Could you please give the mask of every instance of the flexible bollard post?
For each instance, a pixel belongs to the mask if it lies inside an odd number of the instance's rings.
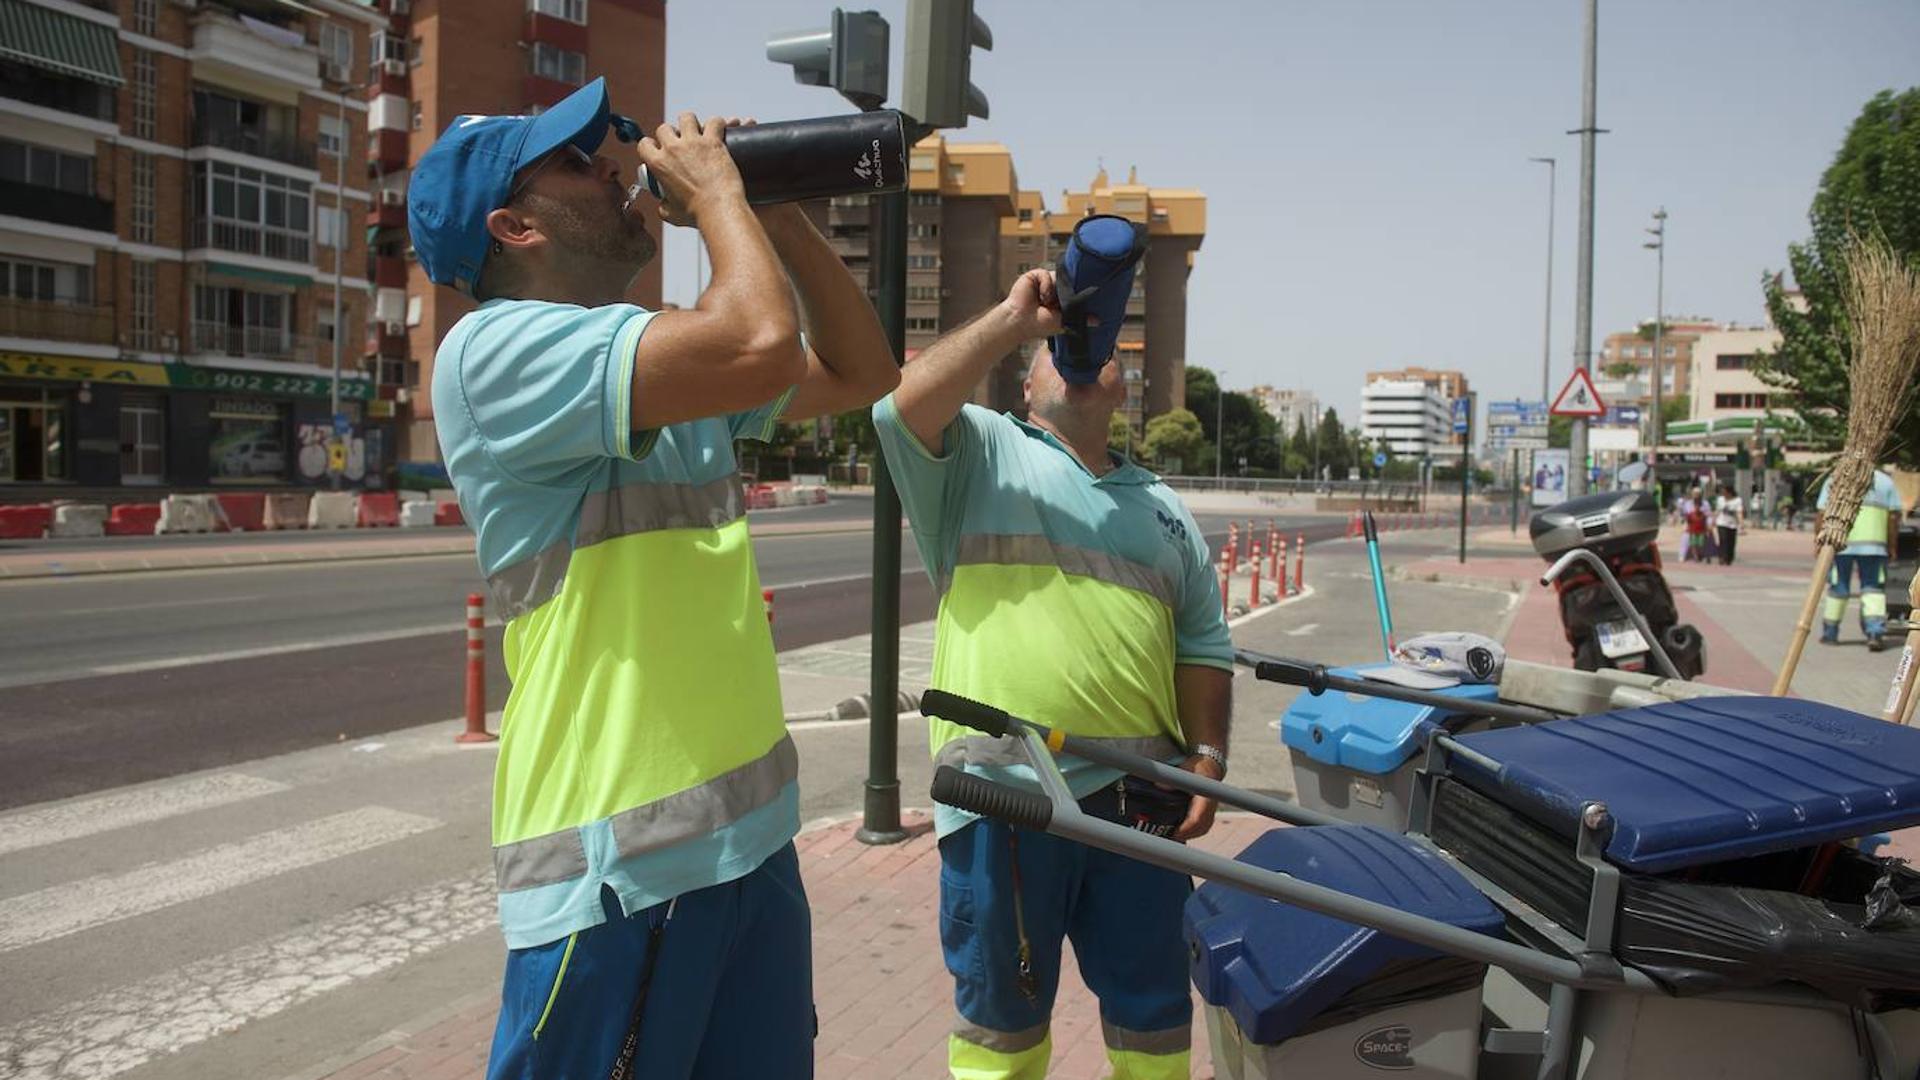
[[[1223,551],[1219,570],[1220,582],[1220,593],[1222,597],[1223,616],[1230,617],[1231,611],[1229,590],[1231,570],[1231,550]]]
[[[1275,560],[1275,568],[1273,575],[1280,598],[1284,598],[1289,595],[1287,573],[1288,562],[1287,557],[1288,541],[1283,537],[1278,540],[1278,549],[1274,552]]]
[[[774,593],[772,589],[763,588],[762,593],[763,606],[767,621],[770,626],[774,623]]]
[[[1261,549],[1257,539],[1250,547],[1250,562],[1251,566],[1249,611],[1261,606],[1261,594],[1260,590],[1261,574]]]
[[[1270,561],[1268,576],[1278,582],[1282,582],[1282,589],[1284,584],[1277,568],[1279,566],[1278,557],[1280,543],[1275,522],[1270,518],[1266,549]]]
[[[465,729],[455,738],[458,743],[481,743],[495,741],[498,737],[486,731],[486,703],[484,647],[484,596],[479,593],[470,593],[467,598],[467,663],[465,693],[466,717]]]
[[[1293,592],[1297,594],[1303,591],[1304,558],[1305,541],[1303,533],[1296,535],[1296,558],[1293,585]]]

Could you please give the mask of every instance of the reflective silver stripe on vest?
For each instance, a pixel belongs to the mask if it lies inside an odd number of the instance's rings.
[[[1114,554],[1071,545],[1056,544],[1044,535],[971,534],[961,538],[955,565],[1028,565],[1057,567],[1065,573],[1097,580],[1138,591],[1153,597],[1169,608],[1177,606],[1176,583],[1154,568]],[[944,593],[951,584],[951,573],[940,589]]]
[[[797,775],[797,749],[786,734],[764,755],[704,783],[609,817],[618,857],[632,857],[708,835],[772,801]],[[499,892],[510,892],[564,882],[584,875],[589,870],[579,827],[494,847],[493,856]]]
[[[583,496],[574,540],[556,542],[534,556],[500,570],[488,578],[491,597],[502,618],[510,619],[540,606],[559,592],[573,550],[628,535],[673,529],[710,529],[723,527],[742,516],[743,493],[737,473],[704,484],[638,483]]]
[[[959,1039],[992,1052],[1011,1055],[1034,1049],[1047,1039],[1049,1032],[1049,1023],[1045,1022],[1030,1028],[1014,1032],[1004,1032],[986,1028],[971,1022],[962,1015],[957,1014],[952,1034]]]
[[[982,766],[1031,765],[1020,740],[982,735],[970,735],[945,743],[935,755],[935,764],[963,768],[968,765]],[[1144,737],[1075,737],[1161,762],[1184,757],[1186,752],[1171,739],[1163,735]]]
[[[1149,1032],[1134,1031],[1114,1025],[1102,1018],[1103,1041],[1110,1050],[1155,1055],[1170,1055],[1189,1051],[1191,1046],[1191,1029],[1190,1025]]]

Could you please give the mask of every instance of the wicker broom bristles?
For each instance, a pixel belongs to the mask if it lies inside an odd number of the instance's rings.
[[[1821,529],[1816,539],[1819,555],[1790,648],[1771,692],[1778,697],[1787,693],[1811,628],[1836,550],[1844,545],[1894,423],[1909,402],[1916,366],[1920,366],[1920,272],[1905,264],[1881,236],[1852,233],[1847,244],[1842,294],[1850,328],[1850,396],[1846,442],[1832,470]]]

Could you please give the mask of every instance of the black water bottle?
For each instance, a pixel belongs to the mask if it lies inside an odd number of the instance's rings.
[[[902,115],[892,109],[846,115],[769,123],[725,129],[723,140],[741,175],[749,203],[758,205],[855,194],[883,194],[904,190],[907,183],[907,154]],[[643,187],[657,198],[664,194],[659,182],[642,164],[635,187]]]

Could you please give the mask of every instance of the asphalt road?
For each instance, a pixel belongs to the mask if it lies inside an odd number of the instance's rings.
[[[375,734],[460,715],[463,705],[463,599],[479,582],[471,557],[460,555],[21,580],[0,585],[0,717],[0,808],[35,803]],[[782,650],[864,633],[871,615],[871,547],[868,530],[842,531],[872,517],[871,500],[858,497],[755,516],[769,525],[818,525],[822,531],[755,536],[762,583],[776,591],[775,641]],[[902,617],[907,623],[931,617],[935,599],[910,539],[903,536]],[[496,627],[489,630],[489,710],[503,705],[507,687]],[[1325,519],[1287,520],[1282,527],[1316,536],[1340,528]],[[132,542],[170,548],[235,539],[159,537]],[[1226,516],[1205,514],[1199,521],[1216,546],[1224,538]],[[242,542],[269,545],[288,541],[272,534],[249,534]],[[129,540],[60,542],[77,550]]]

